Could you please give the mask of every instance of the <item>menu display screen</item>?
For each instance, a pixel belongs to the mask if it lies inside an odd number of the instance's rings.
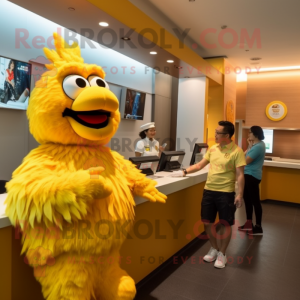
[[[264,134],[265,138],[264,141],[266,149],[265,153],[272,153],[273,151],[273,130],[267,129],[263,129]]]

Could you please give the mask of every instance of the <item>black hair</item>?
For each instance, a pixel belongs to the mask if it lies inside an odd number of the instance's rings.
[[[15,65],[15,64],[14,60],[11,59],[8,64],[8,68],[9,70],[12,63]]]
[[[149,129],[142,131],[139,133],[139,136],[142,138],[140,139],[145,139],[146,137],[146,133]]]
[[[235,129],[234,125],[231,122],[227,121],[219,121],[218,123],[219,125],[224,127],[224,133],[230,134],[229,135],[230,138],[234,135]]]
[[[250,129],[250,130],[256,138],[258,138],[260,141],[264,140],[265,136],[264,138],[264,134],[262,128],[259,126],[252,126]]]

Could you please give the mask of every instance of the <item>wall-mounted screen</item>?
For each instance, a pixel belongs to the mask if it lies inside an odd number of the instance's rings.
[[[146,97],[146,93],[142,92],[141,92],[127,88],[123,88],[122,90],[121,101],[120,111],[122,119],[143,120],[144,118],[144,113]]]
[[[266,149],[265,153],[272,153],[273,151],[273,130],[265,129],[263,129],[264,134],[265,138],[264,141]]]
[[[8,58],[2,57],[0,55],[0,108],[21,109],[25,110],[27,109],[30,93],[31,71],[31,64]]]

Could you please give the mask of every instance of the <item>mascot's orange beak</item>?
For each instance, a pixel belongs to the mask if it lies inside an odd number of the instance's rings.
[[[93,86],[84,89],[75,99],[71,108],[72,109],[66,108],[63,113],[63,117],[67,117],[74,131],[81,137],[91,140],[100,140],[112,136],[114,132],[113,120],[117,121],[120,119],[117,117],[119,104],[117,97],[108,89],[103,87]]]

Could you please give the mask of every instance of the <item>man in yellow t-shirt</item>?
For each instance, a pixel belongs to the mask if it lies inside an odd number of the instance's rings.
[[[243,150],[234,143],[231,139],[234,133],[234,126],[231,122],[225,121],[220,121],[215,131],[215,141],[217,144],[211,147],[207,152],[204,157],[199,163],[179,171],[173,172],[171,176],[180,177],[200,170],[210,163],[210,166],[206,183],[203,194],[201,209],[201,218],[204,224],[206,233],[208,234],[211,245],[212,246],[208,253],[203,259],[208,262],[216,261],[214,265],[217,268],[224,268],[227,262],[226,251],[230,241],[232,232],[231,227],[234,223],[234,216],[236,208],[241,206],[242,202],[244,186],[244,166],[246,165],[245,156]],[[215,234],[212,231],[217,213],[219,213],[219,220],[222,225],[220,237],[224,237],[217,241]],[[235,185],[236,177],[238,184],[238,195],[235,196]]]

